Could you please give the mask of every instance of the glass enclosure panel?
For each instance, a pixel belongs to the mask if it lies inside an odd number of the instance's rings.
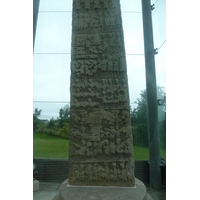
[[[154,38],[154,48],[157,48],[158,54],[155,55],[156,73],[157,83],[158,87],[157,94],[158,98],[160,101],[158,107],[159,132],[160,136],[160,153],[161,157],[165,159],[166,162],[166,0],[157,0],[155,1],[151,1],[153,5],[154,4],[155,4],[155,8],[152,12],[152,18]]]
[[[38,18],[35,43],[35,52],[33,60],[33,113],[36,114],[35,109],[41,110],[39,118],[40,122],[37,130],[38,134],[34,134],[34,157],[45,157],[60,158],[68,156],[68,142],[67,137],[69,125],[69,118],[70,84],[71,33],[72,15],[72,0],[40,0],[40,4]],[[125,45],[129,88],[132,124],[135,160],[149,159],[148,146],[147,114],[145,90],[146,86],[144,52],[141,0],[121,0],[122,19],[123,23]],[[157,84],[162,87],[166,87],[165,80],[166,68],[165,59],[166,37],[164,25],[166,23],[165,16],[163,0],[154,0],[155,8],[152,12],[154,35],[154,47],[159,49],[159,53],[155,56],[156,66]],[[42,137],[51,137],[55,136],[64,141],[65,144],[59,152],[51,152],[44,155],[39,154],[38,141],[46,143],[48,138],[42,138],[40,133],[44,133]],[[164,121],[165,117],[164,106],[158,106],[159,110],[159,118],[161,137],[161,156],[165,154],[164,129]],[[164,99],[164,96],[158,93],[158,97]],[[46,124],[44,119],[49,120]],[[58,148],[53,146],[54,150]],[[41,148],[45,145],[40,145]],[[59,144],[50,144],[57,145]]]
[[[69,111],[69,106],[70,106],[68,102],[42,102],[34,101],[33,104],[33,140],[33,157],[38,158],[68,158],[69,150],[69,115],[64,115],[61,113],[68,113],[65,111]],[[40,116],[36,117],[38,112],[40,112]]]
[[[39,54],[35,54],[37,55],[34,55],[33,64],[33,100],[42,101],[70,101],[70,91],[69,93],[70,85],[70,55],[56,54],[47,54],[43,55]]]
[[[126,56],[127,64],[127,71],[128,77],[129,91],[130,103],[134,103],[140,95],[141,91],[145,89],[146,87],[145,69],[145,65],[144,56],[145,55],[141,56],[128,55]]]
[[[39,13],[38,16],[37,28],[35,42],[35,47],[34,52],[37,53],[70,53],[71,49],[71,26],[72,14],[67,12],[48,12],[46,13]]]
[[[144,49],[143,34],[142,15],[141,13],[122,13],[123,28],[124,32],[124,37],[126,54],[144,54]]]
[[[40,0],[40,5],[39,10],[42,11],[71,11],[72,9],[72,1],[74,0]]]
[[[40,117],[38,118],[45,120],[43,119],[50,121],[51,118],[57,119],[58,116],[59,118],[59,110],[65,106],[68,105],[70,105],[70,103],[66,101],[67,102],[63,101],[33,101],[33,113],[37,107],[39,109],[37,110],[42,110],[41,113]]]
[[[166,90],[166,43],[164,43],[162,47],[159,50],[158,54],[156,55],[155,55],[156,71],[157,85],[161,86],[165,88],[165,92]]]
[[[141,1],[139,0],[120,0],[121,7],[121,11],[124,12],[142,12]]]
[[[145,64],[144,55],[126,55],[127,63],[128,80],[129,88],[130,101],[131,113],[131,121],[133,138],[134,158],[136,160],[148,160],[149,158],[148,141],[148,135],[147,116],[146,95],[146,87],[145,68]]]
[[[166,0],[157,0],[155,3],[155,8],[152,12],[153,29],[154,39],[154,47],[156,48],[160,48],[160,47],[166,39]]]

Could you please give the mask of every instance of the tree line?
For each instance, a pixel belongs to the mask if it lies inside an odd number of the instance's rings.
[[[68,139],[69,135],[69,127],[70,113],[70,109],[69,105],[67,105],[65,106],[59,110],[59,117],[56,118],[58,119],[51,118],[49,122],[48,123],[44,123],[38,118],[41,114],[42,110],[38,110],[36,107],[33,116],[33,132],[36,133],[47,134],[56,136]],[[132,132],[133,138],[133,145],[148,147],[148,126],[147,117],[146,94],[146,90],[142,90],[140,94],[140,97],[133,103],[137,103],[137,107],[133,109],[130,109],[131,119]],[[166,149],[166,93],[164,92],[164,88],[158,86],[157,89],[159,98],[162,98],[162,103],[159,107],[159,111],[162,115],[162,120],[159,121],[159,130],[161,147]]]
[[[148,130],[147,111],[146,91],[146,89],[141,91],[140,96],[134,103],[136,103],[137,107],[133,109],[131,109],[131,123],[132,127],[133,143],[134,145],[148,147]],[[164,87],[157,86],[159,87],[157,87],[158,99],[160,98],[162,99],[160,105],[159,103],[158,111],[158,115],[163,118],[158,122],[160,138],[160,143],[162,148],[166,148],[166,94],[164,91]]]
[[[41,114],[42,110],[38,110],[38,108],[35,108],[33,116],[33,133],[36,133],[45,134],[57,136],[63,138],[67,138],[68,140],[69,134],[69,123],[70,109],[68,105],[65,105],[64,107],[59,110],[59,118],[58,116],[56,120],[52,117],[49,122],[43,122],[43,121],[39,119],[39,117]]]

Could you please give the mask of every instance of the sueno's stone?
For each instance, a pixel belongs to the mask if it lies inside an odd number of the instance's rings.
[[[73,0],[72,36],[71,63],[71,80],[70,91],[71,95],[69,141],[69,185],[94,186],[135,186],[134,167],[133,148],[131,128],[129,96],[127,78],[127,72],[121,14],[119,0]]]

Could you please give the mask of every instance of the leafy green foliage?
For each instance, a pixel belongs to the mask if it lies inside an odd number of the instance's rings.
[[[159,121],[159,125],[160,139],[160,144],[161,148],[166,149],[166,116],[165,119],[160,122]]]
[[[65,106],[59,110],[59,116],[58,120],[60,128],[63,128],[65,123],[65,122],[69,123],[69,119],[70,111],[69,105],[67,105]]]
[[[52,117],[49,122],[48,127],[48,128],[53,129],[55,126],[55,121],[53,117]]]
[[[144,91],[141,91],[140,96],[135,102],[137,105],[137,107],[132,110],[131,111],[131,120],[132,128],[133,140],[133,144],[136,145],[141,146],[148,147],[148,129],[147,112],[147,108],[146,103],[147,105],[146,96],[146,90],[142,90]],[[162,116],[165,116],[163,120],[161,121],[159,121],[159,131],[160,135],[161,145],[162,148],[166,148],[166,94],[164,91],[164,87],[158,87],[160,86],[157,87],[158,99],[164,99],[162,107],[162,109],[160,109]]]
[[[147,119],[147,115],[146,98],[146,90],[142,91],[141,90],[140,97],[134,102],[138,105],[137,106],[134,110],[131,111],[131,122],[132,126],[133,142],[134,145],[143,146],[148,147],[148,132]]]
[[[38,108],[36,108],[34,113],[33,116],[33,125],[34,133],[37,133],[50,135],[68,139],[69,137],[69,123],[70,109],[68,105],[65,106],[59,110],[59,116],[56,120],[52,117],[48,123],[44,123],[39,120],[38,118],[41,114],[41,110],[38,110]]]
[[[138,123],[138,124],[132,127],[133,139],[133,144],[136,145],[141,146],[148,147],[148,130],[147,123]]]
[[[39,124],[40,124],[40,120],[38,118],[41,114],[42,110],[38,110],[38,108],[35,108],[33,116],[33,131],[36,132],[37,132]]]

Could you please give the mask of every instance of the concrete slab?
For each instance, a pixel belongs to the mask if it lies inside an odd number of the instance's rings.
[[[147,200],[146,188],[144,184],[139,180],[135,178],[135,187],[108,187],[110,186],[105,187],[101,186],[71,186],[68,184],[68,180],[65,181],[61,184],[60,189],[59,195],[57,195],[52,199],[55,200],[72,200],[76,199],[81,200],[117,200]]]
[[[33,200],[57,200],[55,199],[54,198],[57,193],[57,197],[55,198],[58,198],[59,192],[59,188],[61,184],[62,183],[56,182],[40,182],[39,190],[33,192]],[[147,183],[145,184],[147,191],[147,200],[166,200],[166,189],[164,189],[157,191],[151,188],[149,184]],[[85,200],[87,200],[86,198]]]
[[[40,186],[39,190],[38,190],[34,192],[33,193],[33,200],[51,200],[53,199],[55,195],[59,193],[59,189],[60,183],[50,182],[40,182]]]
[[[148,193],[147,195],[147,200],[154,200]]]
[[[151,188],[150,184],[146,183],[145,185],[147,190],[147,192],[149,196],[150,197],[154,200],[166,200],[166,188],[164,188],[160,190],[156,190]]]
[[[33,179],[33,191],[35,191],[39,190],[39,181],[35,179],[34,181]]]

